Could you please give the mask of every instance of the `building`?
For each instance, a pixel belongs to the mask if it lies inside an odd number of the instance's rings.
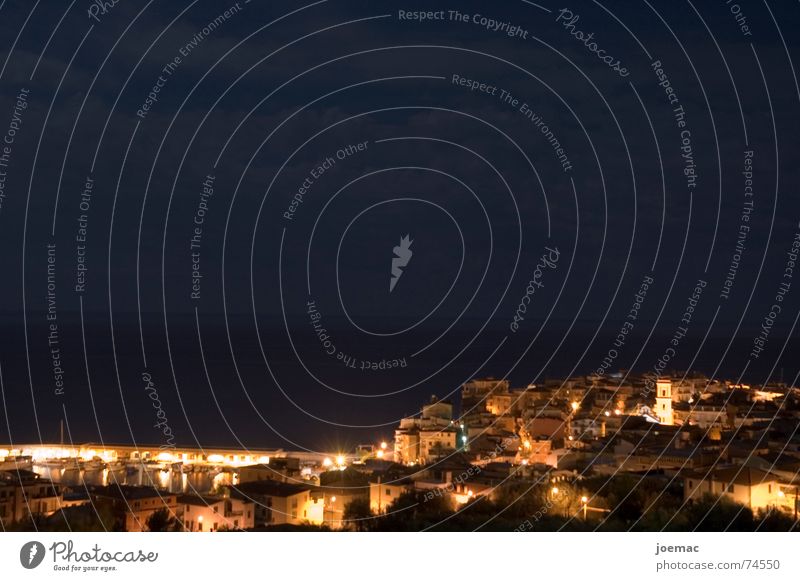
[[[0,472],[5,472],[19,470],[25,470],[30,471],[33,467],[33,458],[29,455],[21,455],[19,450],[0,449]]]
[[[656,383],[656,407],[655,412],[659,419],[662,425],[674,425],[674,421],[672,407],[672,380],[668,378],[665,379],[659,378]]]
[[[453,414],[453,407],[451,402],[446,400],[439,400],[436,396],[432,396],[429,404],[423,406],[422,409],[421,417],[428,420],[438,419],[444,421],[445,425],[452,420]]]
[[[734,467],[718,469],[707,473],[691,471],[684,473],[684,501],[700,499],[704,494],[710,494],[716,496],[724,496],[734,501],[749,507],[752,511],[777,507],[781,504],[785,495],[780,486],[778,476],[767,471],[744,466],[734,466]]]
[[[438,400],[434,395],[429,404],[423,406],[420,417],[407,417],[402,419],[398,428],[395,432],[394,459],[398,462],[404,464],[425,464],[447,455],[455,451],[458,445],[458,431],[454,424],[452,416],[453,409],[451,402]]]
[[[346,524],[344,517],[347,506],[354,500],[369,499],[370,491],[370,482],[368,476],[352,468],[344,470],[335,470],[326,472],[320,475],[320,488],[314,492],[322,498],[324,512],[323,516],[325,525],[334,529],[344,528]]]
[[[176,513],[183,525],[184,530],[192,532],[213,532],[221,530],[241,530],[253,528],[255,507],[253,500],[246,498],[239,494],[228,494],[220,496],[182,495],[177,496],[177,506]]]
[[[426,464],[453,453],[457,447],[457,430],[449,427],[442,429],[419,429],[419,437],[418,460],[421,464]]]
[[[501,395],[509,393],[510,383],[507,379],[497,380],[492,377],[482,379],[473,379],[463,384],[462,389],[462,405],[466,408],[468,403],[484,400],[491,395]]]
[[[533,438],[547,438],[555,440],[563,440],[567,434],[567,425],[568,423],[566,419],[550,417],[535,417],[529,419],[524,425],[526,432]]]
[[[526,419],[535,415],[537,402],[541,401],[543,394],[541,390],[537,390],[535,385],[530,385],[521,389],[511,391],[511,409],[510,411],[512,415]]]
[[[99,506],[109,506],[123,524],[126,531],[133,532],[147,531],[147,520],[157,511],[166,509],[171,517],[177,517],[177,495],[153,487],[141,486],[132,486],[114,484],[107,486],[96,487],[90,491],[92,502]]]
[[[731,406],[722,397],[711,397],[711,398],[691,403],[676,403],[673,412],[674,422],[679,425],[694,426],[707,430],[711,428],[717,428],[721,429],[732,428],[741,425],[741,421],[737,422],[735,409]]]
[[[250,501],[254,503],[254,527],[281,525],[321,524],[323,520],[322,507],[323,500],[311,493],[313,486],[281,482],[269,479],[265,479],[243,483],[233,487],[231,494]]]
[[[4,527],[32,516],[49,516],[61,507],[63,502],[63,491],[61,486],[47,479],[42,478],[37,474],[28,470],[0,471],[0,523]]]
[[[419,430],[412,427],[402,427],[395,432],[395,455],[394,457],[397,462],[408,465],[416,463],[420,457],[420,447]]]
[[[404,493],[410,491],[414,491],[414,484],[412,478],[407,476],[395,478],[376,477],[378,479],[370,481],[370,509],[373,514],[379,514],[387,512],[392,503]]]
[[[545,464],[553,466],[557,466],[557,459],[552,453],[552,440],[544,438],[529,438],[523,440],[522,444],[519,448],[515,459],[515,463],[522,464]]]
[[[482,422],[481,417],[485,415],[492,417],[503,416],[511,413],[513,401],[509,380],[496,380],[492,377],[485,379],[473,379],[463,384],[461,394],[463,419],[470,425],[476,425]]]
[[[327,454],[313,452],[293,451],[289,453],[281,449],[201,448],[184,447],[180,446],[167,449],[157,445],[139,445],[87,443],[70,445],[60,444],[37,443],[33,444],[0,445],[0,470],[30,467],[32,463],[45,461],[64,460],[97,461],[107,463],[118,461],[133,464],[141,462],[155,462],[167,464],[238,467],[256,464],[271,464],[286,458],[298,459],[301,463],[320,464]]]
[[[239,482],[242,483],[269,479],[281,482],[292,482],[301,479],[301,467],[299,458],[274,458],[268,463],[262,463],[239,467]]]
[[[423,494],[425,499],[441,498],[453,508],[465,503],[479,495],[488,495],[497,484],[508,477],[508,473],[501,476],[497,476],[495,480],[483,478],[484,473],[489,471],[484,467],[492,463],[487,463],[482,467],[471,463],[467,454],[463,453],[457,453],[431,466],[422,468],[412,476],[414,489]]]

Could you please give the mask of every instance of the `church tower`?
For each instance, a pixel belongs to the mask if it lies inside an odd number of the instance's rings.
[[[656,406],[655,413],[659,417],[661,425],[674,425],[672,406],[672,383],[671,379],[657,379]]]

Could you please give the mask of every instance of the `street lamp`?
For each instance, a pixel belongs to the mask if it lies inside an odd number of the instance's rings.
[[[581,496],[581,501],[583,505],[583,509],[584,521],[587,521],[588,500],[587,496]]]

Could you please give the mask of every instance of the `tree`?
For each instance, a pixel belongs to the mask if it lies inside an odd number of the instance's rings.
[[[716,497],[707,493],[700,499],[686,505],[681,511],[688,526],[681,529],[685,530],[689,529],[704,532],[718,532],[722,531],[747,532],[755,530],[754,516],[750,509],[725,497]]]
[[[759,521],[758,530],[768,532],[787,532],[800,530],[794,526],[794,518],[777,510],[769,510],[767,511],[760,511],[758,515]]]
[[[348,527],[352,528],[358,532],[362,532],[368,529],[371,522],[372,516],[369,499],[364,497],[354,499],[345,506],[343,517]]]
[[[439,491],[429,490],[425,492],[417,490],[409,490],[400,494],[387,509],[386,513],[372,518],[369,522],[372,530],[381,531],[419,531],[443,521],[446,517],[452,514],[452,509],[446,495]]]
[[[493,504],[496,511],[502,511],[507,517],[519,520],[536,514],[549,513],[553,514],[561,510],[561,506],[556,508],[552,499],[548,498],[549,488],[545,486],[537,485],[527,482],[519,482],[511,481],[497,488]]]
[[[156,511],[147,518],[146,525],[148,530],[152,532],[168,532],[175,531],[178,523],[177,519],[173,517],[170,511],[166,508],[163,508]]]

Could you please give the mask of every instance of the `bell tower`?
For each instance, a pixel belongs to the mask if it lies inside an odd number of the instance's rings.
[[[658,379],[656,386],[656,414],[659,418],[662,425],[674,425],[672,405],[672,383],[671,379]]]

